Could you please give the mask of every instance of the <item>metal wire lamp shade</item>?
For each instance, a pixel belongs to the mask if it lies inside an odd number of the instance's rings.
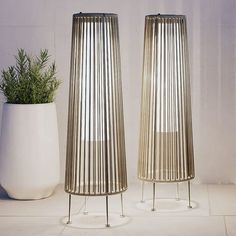
[[[110,195],[120,193],[127,189],[127,182],[124,129],[120,63],[120,53],[118,29],[118,18],[116,14],[79,13],[73,15],[71,59],[69,100],[67,150],[65,182],[65,191],[70,194],[90,196]]]
[[[138,168],[138,178],[144,181],[159,182],[177,182],[189,180],[194,178],[194,162],[192,130],[191,103],[188,52],[187,37],[186,20],[185,16],[179,15],[148,15],[145,19],[144,51],[142,93],[141,118],[139,155]]]

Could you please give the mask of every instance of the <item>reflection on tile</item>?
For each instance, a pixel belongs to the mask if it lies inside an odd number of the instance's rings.
[[[61,184],[56,189],[55,193],[51,197],[39,200],[25,201],[16,200],[8,198],[0,198],[0,216],[66,216],[68,211],[68,194],[65,193]],[[78,212],[84,202],[84,198],[79,197],[75,196],[77,197],[72,197],[73,208],[72,213]]]
[[[157,198],[156,203],[157,209],[155,212],[137,207],[140,203],[141,195],[141,184],[134,183],[129,185],[129,189],[123,194],[124,202],[124,214],[130,218],[129,223],[121,227],[116,227],[107,229],[93,230],[77,229],[69,227],[62,223],[68,213],[68,196],[63,189],[63,185],[59,185],[53,195],[46,199],[30,201],[18,201],[7,198],[6,193],[0,189],[0,235],[6,236],[51,235],[62,235],[67,236],[80,234],[88,236],[111,235],[113,236],[122,234],[130,236],[133,235],[141,236],[147,233],[151,236],[154,235],[177,235],[191,235],[224,236],[226,231],[225,224],[229,236],[236,235],[236,206],[235,207],[236,186],[232,185],[210,185],[207,191],[207,185],[200,185],[192,184],[192,202],[197,205],[192,209],[188,209],[185,201],[176,202],[176,184],[157,184],[156,187]],[[105,197],[87,197],[87,208],[88,214],[97,213],[105,215]],[[121,195],[109,196],[109,212],[121,214]],[[76,196],[72,196],[72,216],[80,211],[83,212],[84,208],[85,197]],[[147,200],[152,198],[152,184],[145,184],[144,198],[147,205],[149,202]],[[180,199],[187,199],[187,189],[186,183],[179,184]],[[235,217],[231,217],[217,216],[209,215],[208,192],[210,196],[211,213],[235,215]]]
[[[236,216],[227,216],[225,217],[225,221],[227,232],[227,236],[235,236],[236,234]]]
[[[147,217],[137,217],[128,224],[121,227],[115,228],[111,228],[99,230],[91,230],[77,229],[66,227],[61,236],[83,235],[90,236],[110,236],[121,235],[132,236],[130,235],[141,236],[145,235],[154,236],[158,235],[169,236],[185,236],[189,235],[194,236],[225,236],[225,232],[224,221],[223,217]]]
[[[162,216],[209,216],[208,194],[206,185],[192,185],[192,199],[194,208],[190,210],[187,206],[187,201],[176,202],[176,184],[157,184],[156,189],[157,197],[156,202],[156,206],[157,210],[155,212],[151,212],[151,210],[143,210],[142,204],[140,204],[141,196],[141,185],[135,184],[131,184],[128,190],[123,194],[124,202],[124,207],[126,214],[133,217],[138,216],[154,216],[158,215]],[[105,203],[105,197],[89,197],[87,205],[88,210],[94,212],[99,212],[104,211]],[[111,212],[121,212],[120,199],[120,195],[109,196],[109,204]],[[152,197],[152,188],[151,184],[146,184],[144,190],[144,199],[146,203],[149,202]],[[186,182],[179,185],[180,199],[187,199],[187,195]],[[164,208],[170,205],[174,207],[171,211],[169,208],[165,210]],[[186,203],[186,207],[182,204]]]
[[[208,190],[209,188],[209,193],[210,211],[211,215],[236,215],[236,185],[209,185]]]
[[[61,233],[64,229],[64,225],[60,224],[60,220],[59,218],[49,217],[0,217],[0,235],[5,236],[44,236],[48,235],[53,236],[60,235]]]

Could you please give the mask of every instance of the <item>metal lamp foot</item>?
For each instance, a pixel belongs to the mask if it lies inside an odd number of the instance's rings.
[[[125,217],[124,212],[123,199],[123,195],[121,192],[121,215],[119,216],[124,217]]]
[[[85,196],[84,210],[83,213],[84,215],[88,215],[87,206],[87,197]]]
[[[188,208],[192,209],[190,208],[192,208],[191,201],[191,194],[190,181],[188,181]]]
[[[151,211],[155,211],[156,210],[155,207],[155,181],[153,184],[153,203]]]
[[[108,200],[108,196],[106,196],[106,222],[105,226],[108,227],[110,227],[109,220],[109,209]]]
[[[71,194],[69,194],[69,206],[68,219],[67,224],[71,224],[72,223],[71,218]]]
[[[179,201],[180,200],[179,193],[179,183],[177,183],[176,188],[176,201]]]
[[[141,186],[142,190],[141,197],[141,201],[139,202],[144,203],[144,181],[142,181],[142,188]]]

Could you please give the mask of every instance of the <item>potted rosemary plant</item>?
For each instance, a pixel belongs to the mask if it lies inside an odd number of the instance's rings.
[[[41,50],[38,56],[33,57],[26,53],[23,49],[19,49],[16,57],[16,65],[2,71],[0,85],[0,91],[6,96],[6,101],[3,106],[1,135],[0,142],[0,183],[7,192],[9,196],[15,199],[38,199],[50,196],[59,182],[59,154],[58,133],[56,109],[54,102],[55,92],[59,86],[60,82],[55,77],[56,71],[55,62],[48,64],[50,57],[47,50]]]

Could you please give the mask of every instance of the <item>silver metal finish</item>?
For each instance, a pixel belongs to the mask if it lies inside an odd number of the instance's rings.
[[[109,227],[110,227],[109,220],[109,207],[108,196],[106,196],[106,225],[104,226]]]
[[[190,181],[188,181],[188,208],[192,208],[191,201],[191,194]]]
[[[126,158],[125,149],[123,110],[122,91],[120,63],[120,51],[118,25],[118,18],[116,14],[82,13],[73,15],[72,39],[71,58],[69,99],[68,120],[67,147],[65,182],[65,191],[71,194],[87,196],[105,196],[124,192],[127,188]]]
[[[86,215],[88,214],[87,207],[87,196],[85,196],[84,203],[84,209],[83,214]]]
[[[143,180],[142,182],[142,188],[141,192],[142,190],[141,197],[141,202],[144,203],[144,186],[145,182]]]
[[[125,217],[124,212],[123,198],[123,195],[122,192],[120,198],[121,196],[121,217]]]
[[[153,184],[153,203],[151,211],[155,211],[156,210],[155,205],[155,197],[156,199],[155,192],[155,181]]]
[[[185,16],[179,15],[148,15],[145,19],[144,48],[141,110],[140,129],[139,159],[138,164],[138,178],[143,181],[158,182],[176,182],[187,181],[194,178],[195,174],[194,169],[194,155],[193,150],[192,127],[189,63],[188,54],[187,35],[186,20]]]
[[[67,224],[71,224],[71,194],[69,194],[69,205],[68,218]]]

